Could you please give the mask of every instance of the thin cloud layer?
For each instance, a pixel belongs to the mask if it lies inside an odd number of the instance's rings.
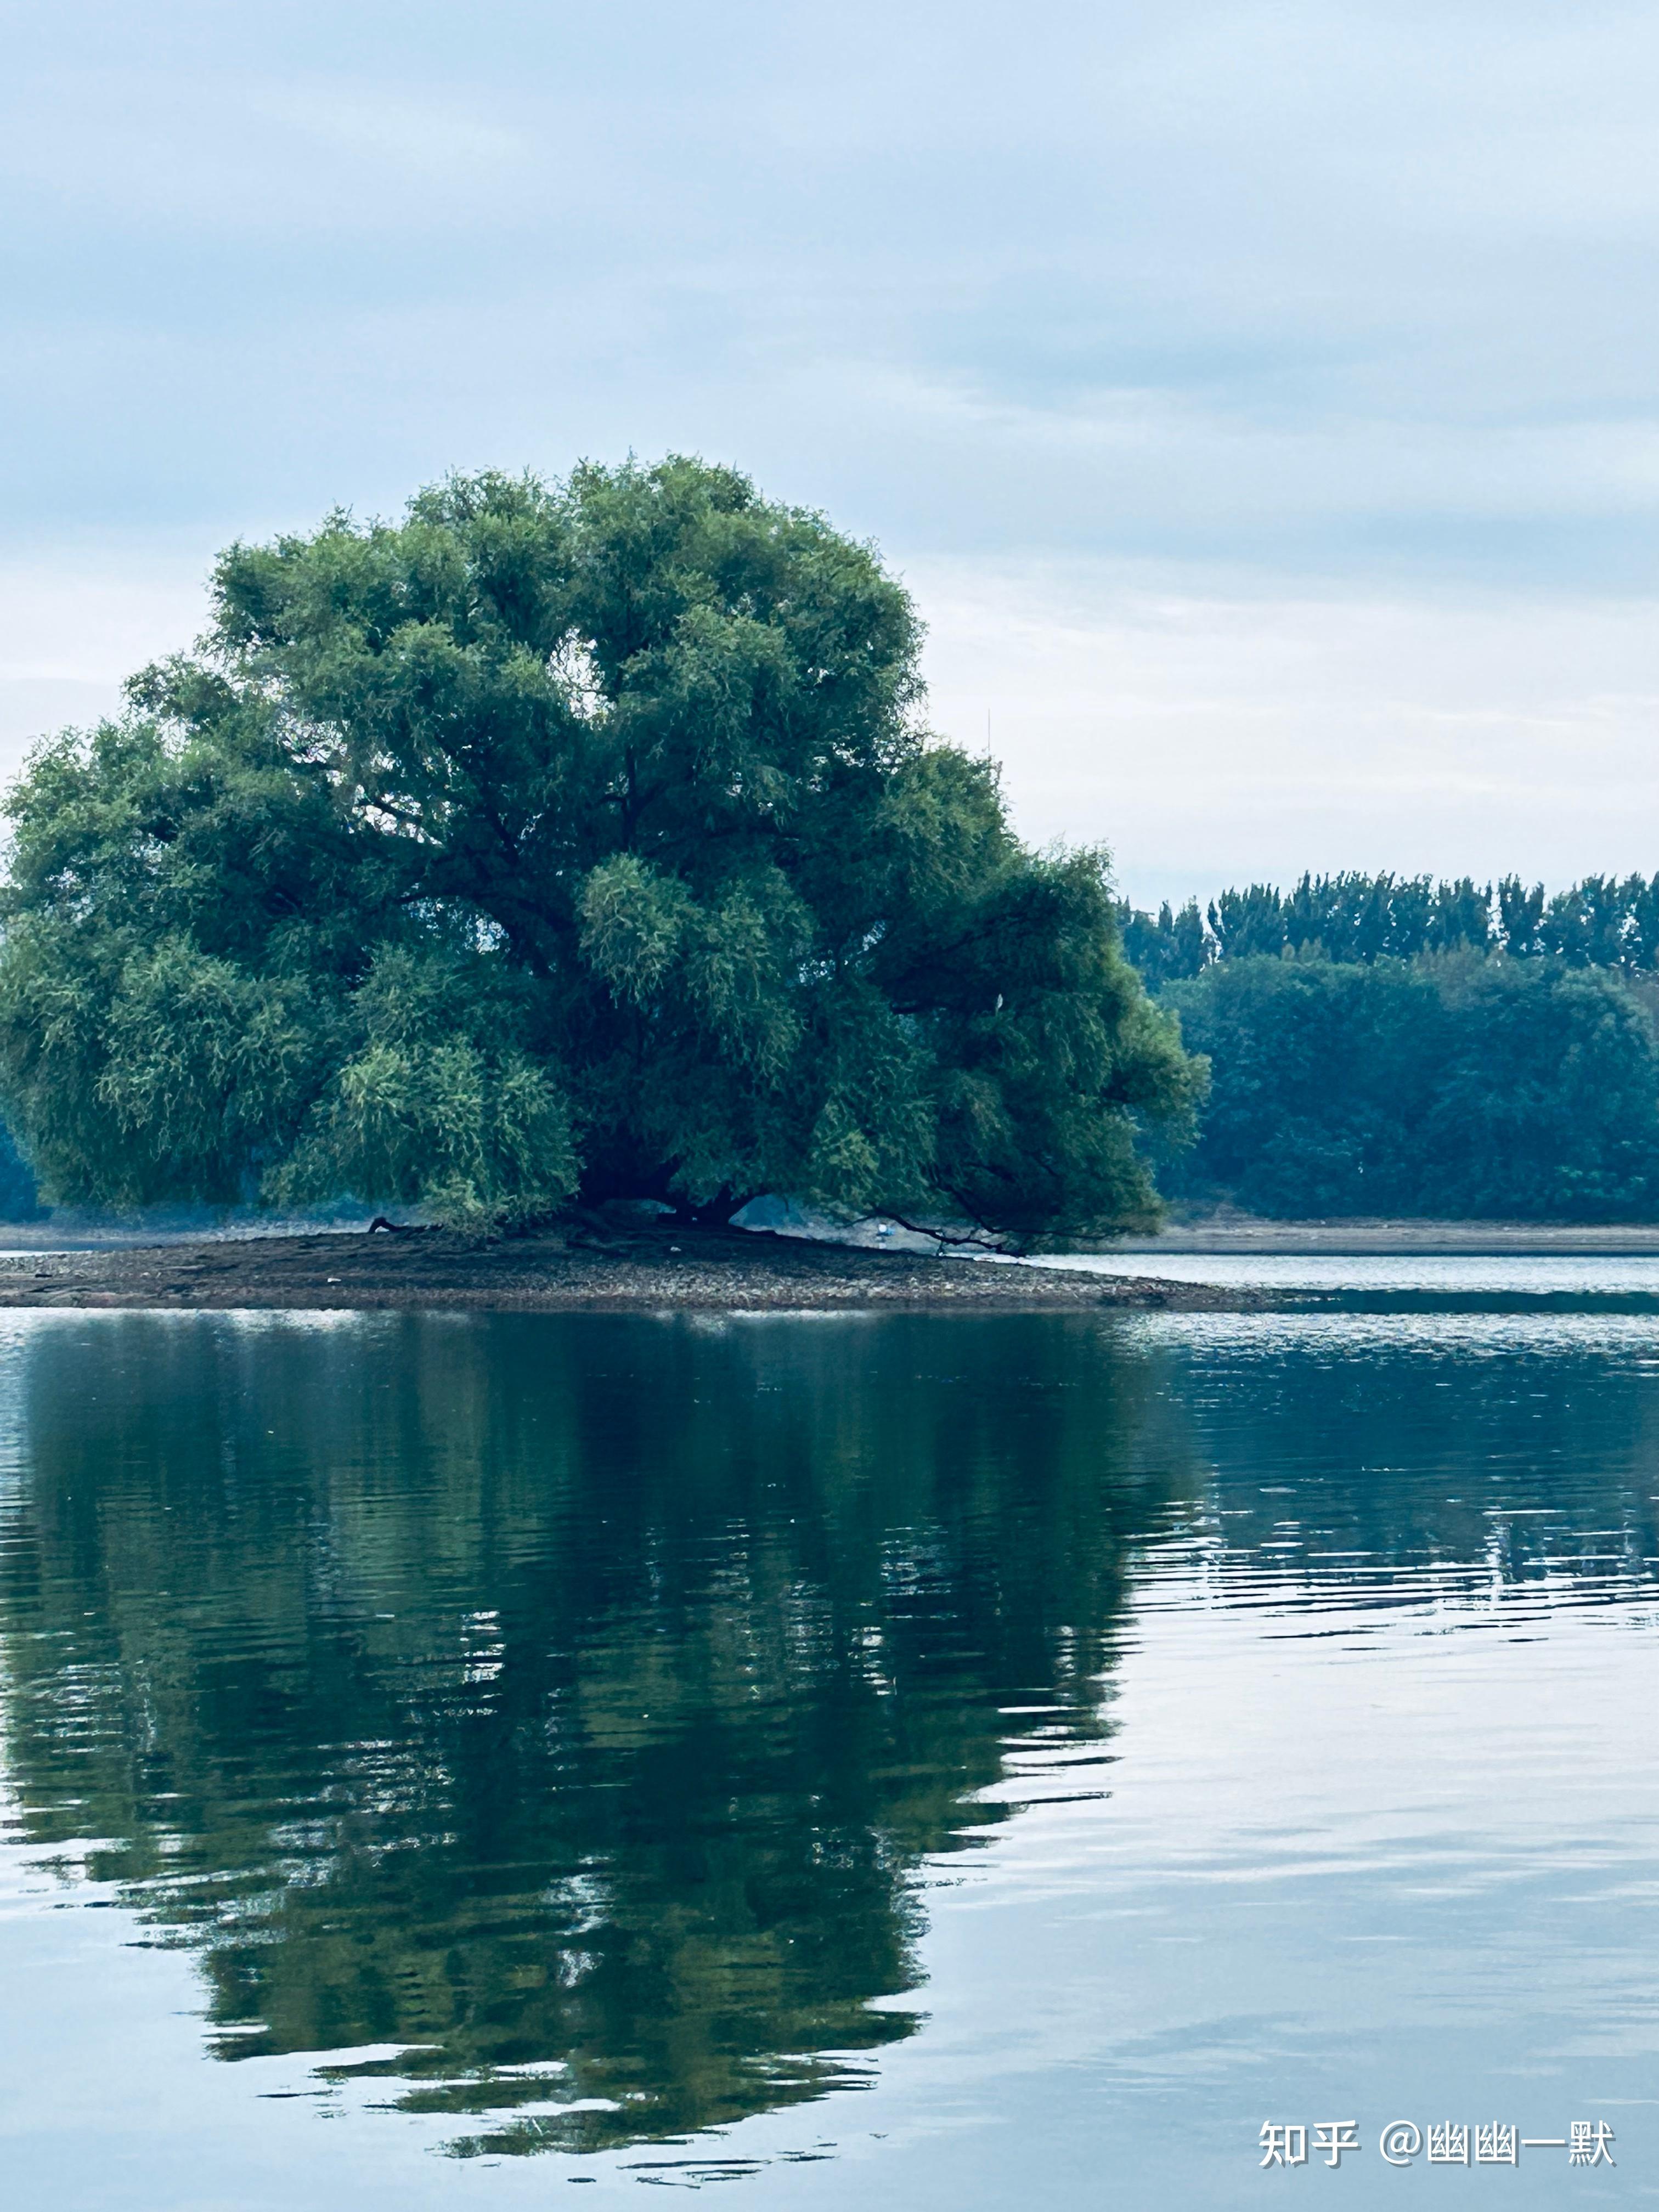
[[[1499,653],[1477,711],[1548,726],[1561,752],[1538,793],[1608,779],[1607,835],[1625,827],[1613,761],[1646,737],[1659,671],[1632,636],[1600,674],[1601,604],[1626,611],[1658,592],[1654,507],[1659,501],[1658,302],[1647,279],[1659,217],[1659,21],[1637,8],[1470,4],[991,8],[529,7],[118,7],[70,3],[15,33],[3,100],[0,559],[53,593],[86,566],[171,605],[226,538],[307,523],[336,501],[383,511],[447,466],[538,465],[680,447],[740,461],[775,495],[822,505],[917,576],[977,562],[975,644],[934,608],[936,684],[957,720],[989,639],[1020,665],[1024,605],[1046,590],[1117,637],[1122,609],[1100,576],[1154,573],[1222,636],[1239,601],[1279,608],[1268,632],[1325,637],[1334,605],[1394,609],[1407,670],[1382,664],[1341,698],[1236,678],[1255,764],[1243,799],[1175,792],[1139,838],[1079,736],[1042,756],[1031,788],[1071,787],[1064,819],[1155,874],[1239,828],[1227,872],[1249,872],[1249,789],[1305,825],[1314,866],[1358,859],[1364,773],[1407,790],[1422,762],[1392,691],[1433,701],[1443,629],[1467,608],[1469,670],[1548,606],[1577,638],[1571,712],[1531,711]],[[105,684],[115,633],[94,592],[68,664],[45,674],[0,623],[0,732],[14,740],[40,705],[28,684]],[[1159,696],[1229,714],[1180,628],[1156,646]],[[1526,838],[1502,809],[1470,817],[1468,834]],[[1047,660],[1027,678],[1032,727],[1057,682]],[[1599,864],[1564,828],[1556,873]],[[1438,740],[1453,763],[1476,738],[1455,715]],[[1310,769],[1299,732],[1317,728],[1330,775]],[[1121,727],[1127,703],[1103,694],[1095,721]],[[1420,804],[1457,811],[1432,778]],[[1089,681],[1115,681],[1104,645]]]

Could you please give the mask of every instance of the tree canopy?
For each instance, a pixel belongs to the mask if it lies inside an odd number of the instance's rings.
[[[295,1204],[348,1193],[460,1225],[524,1223],[577,1200],[640,1195],[728,1213],[755,1191],[787,1188],[844,1211],[921,1209],[1030,1236],[1116,1225],[1156,1204],[1136,1129],[1188,1115],[1202,1078],[1123,958],[1103,854],[1028,852],[1012,832],[994,768],[926,734],[914,608],[874,556],[812,514],[767,502],[736,472],[673,458],[656,466],[580,467],[562,483],[484,474],[422,491],[397,524],[331,516],[314,534],[230,548],[216,568],[212,629],[196,651],[135,678],[122,719],[46,742],[9,800],[14,835],[0,957],[0,1070],[10,1115],[49,1198],[127,1206],[167,1199]]]

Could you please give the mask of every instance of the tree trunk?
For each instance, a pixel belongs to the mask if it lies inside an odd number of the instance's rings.
[[[725,1226],[729,1224],[732,1215],[742,1209],[756,1194],[733,1191],[730,1187],[724,1187],[711,1200],[699,1205],[685,1199],[678,1200],[675,1206],[675,1218],[689,1224],[702,1226]]]

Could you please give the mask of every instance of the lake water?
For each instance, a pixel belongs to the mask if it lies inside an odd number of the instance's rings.
[[[1421,1308],[1493,1308],[1659,1311],[1659,1255],[1444,1255],[1407,1254],[1358,1256],[1319,1254],[1194,1254],[1152,1251],[1047,1256],[1022,1263],[1036,1267],[1291,1294],[1307,1293],[1387,1309],[1408,1301]]]
[[[9,1314],[0,1339],[0,2203],[59,2212],[386,2212],[639,2199],[640,2187],[719,2188],[733,2208],[1206,2208],[1275,2203],[1596,2204],[1659,2198],[1659,1326],[1639,1314],[641,1317]],[[1309,2130],[1306,2166],[1261,2169],[1262,2124]],[[1430,2125],[1468,2125],[1470,2164],[1427,2163]],[[1613,2167],[1569,2164],[1573,2124],[1607,2129]],[[1313,2130],[1351,2119],[1360,2144],[1330,2171]],[[1474,2161],[1481,2125],[1516,2130],[1515,2164]],[[1425,2139],[1407,2167],[1384,2162],[1381,2131],[1396,2122]]]

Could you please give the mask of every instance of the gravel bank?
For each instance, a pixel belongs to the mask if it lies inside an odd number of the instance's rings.
[[[872,1306],[945,1310],[1164,1309],[1236,1310],[1268,1304],[1259,1293],[874,1251],[738,1231],[653,1226],[613,1233],[555,1232],[481,1242],[439,1231],[319,1234],[56,1252],[40,1249],[0,1259],[0,1306],[90,1308],[587,1310],[853,1309]]]

